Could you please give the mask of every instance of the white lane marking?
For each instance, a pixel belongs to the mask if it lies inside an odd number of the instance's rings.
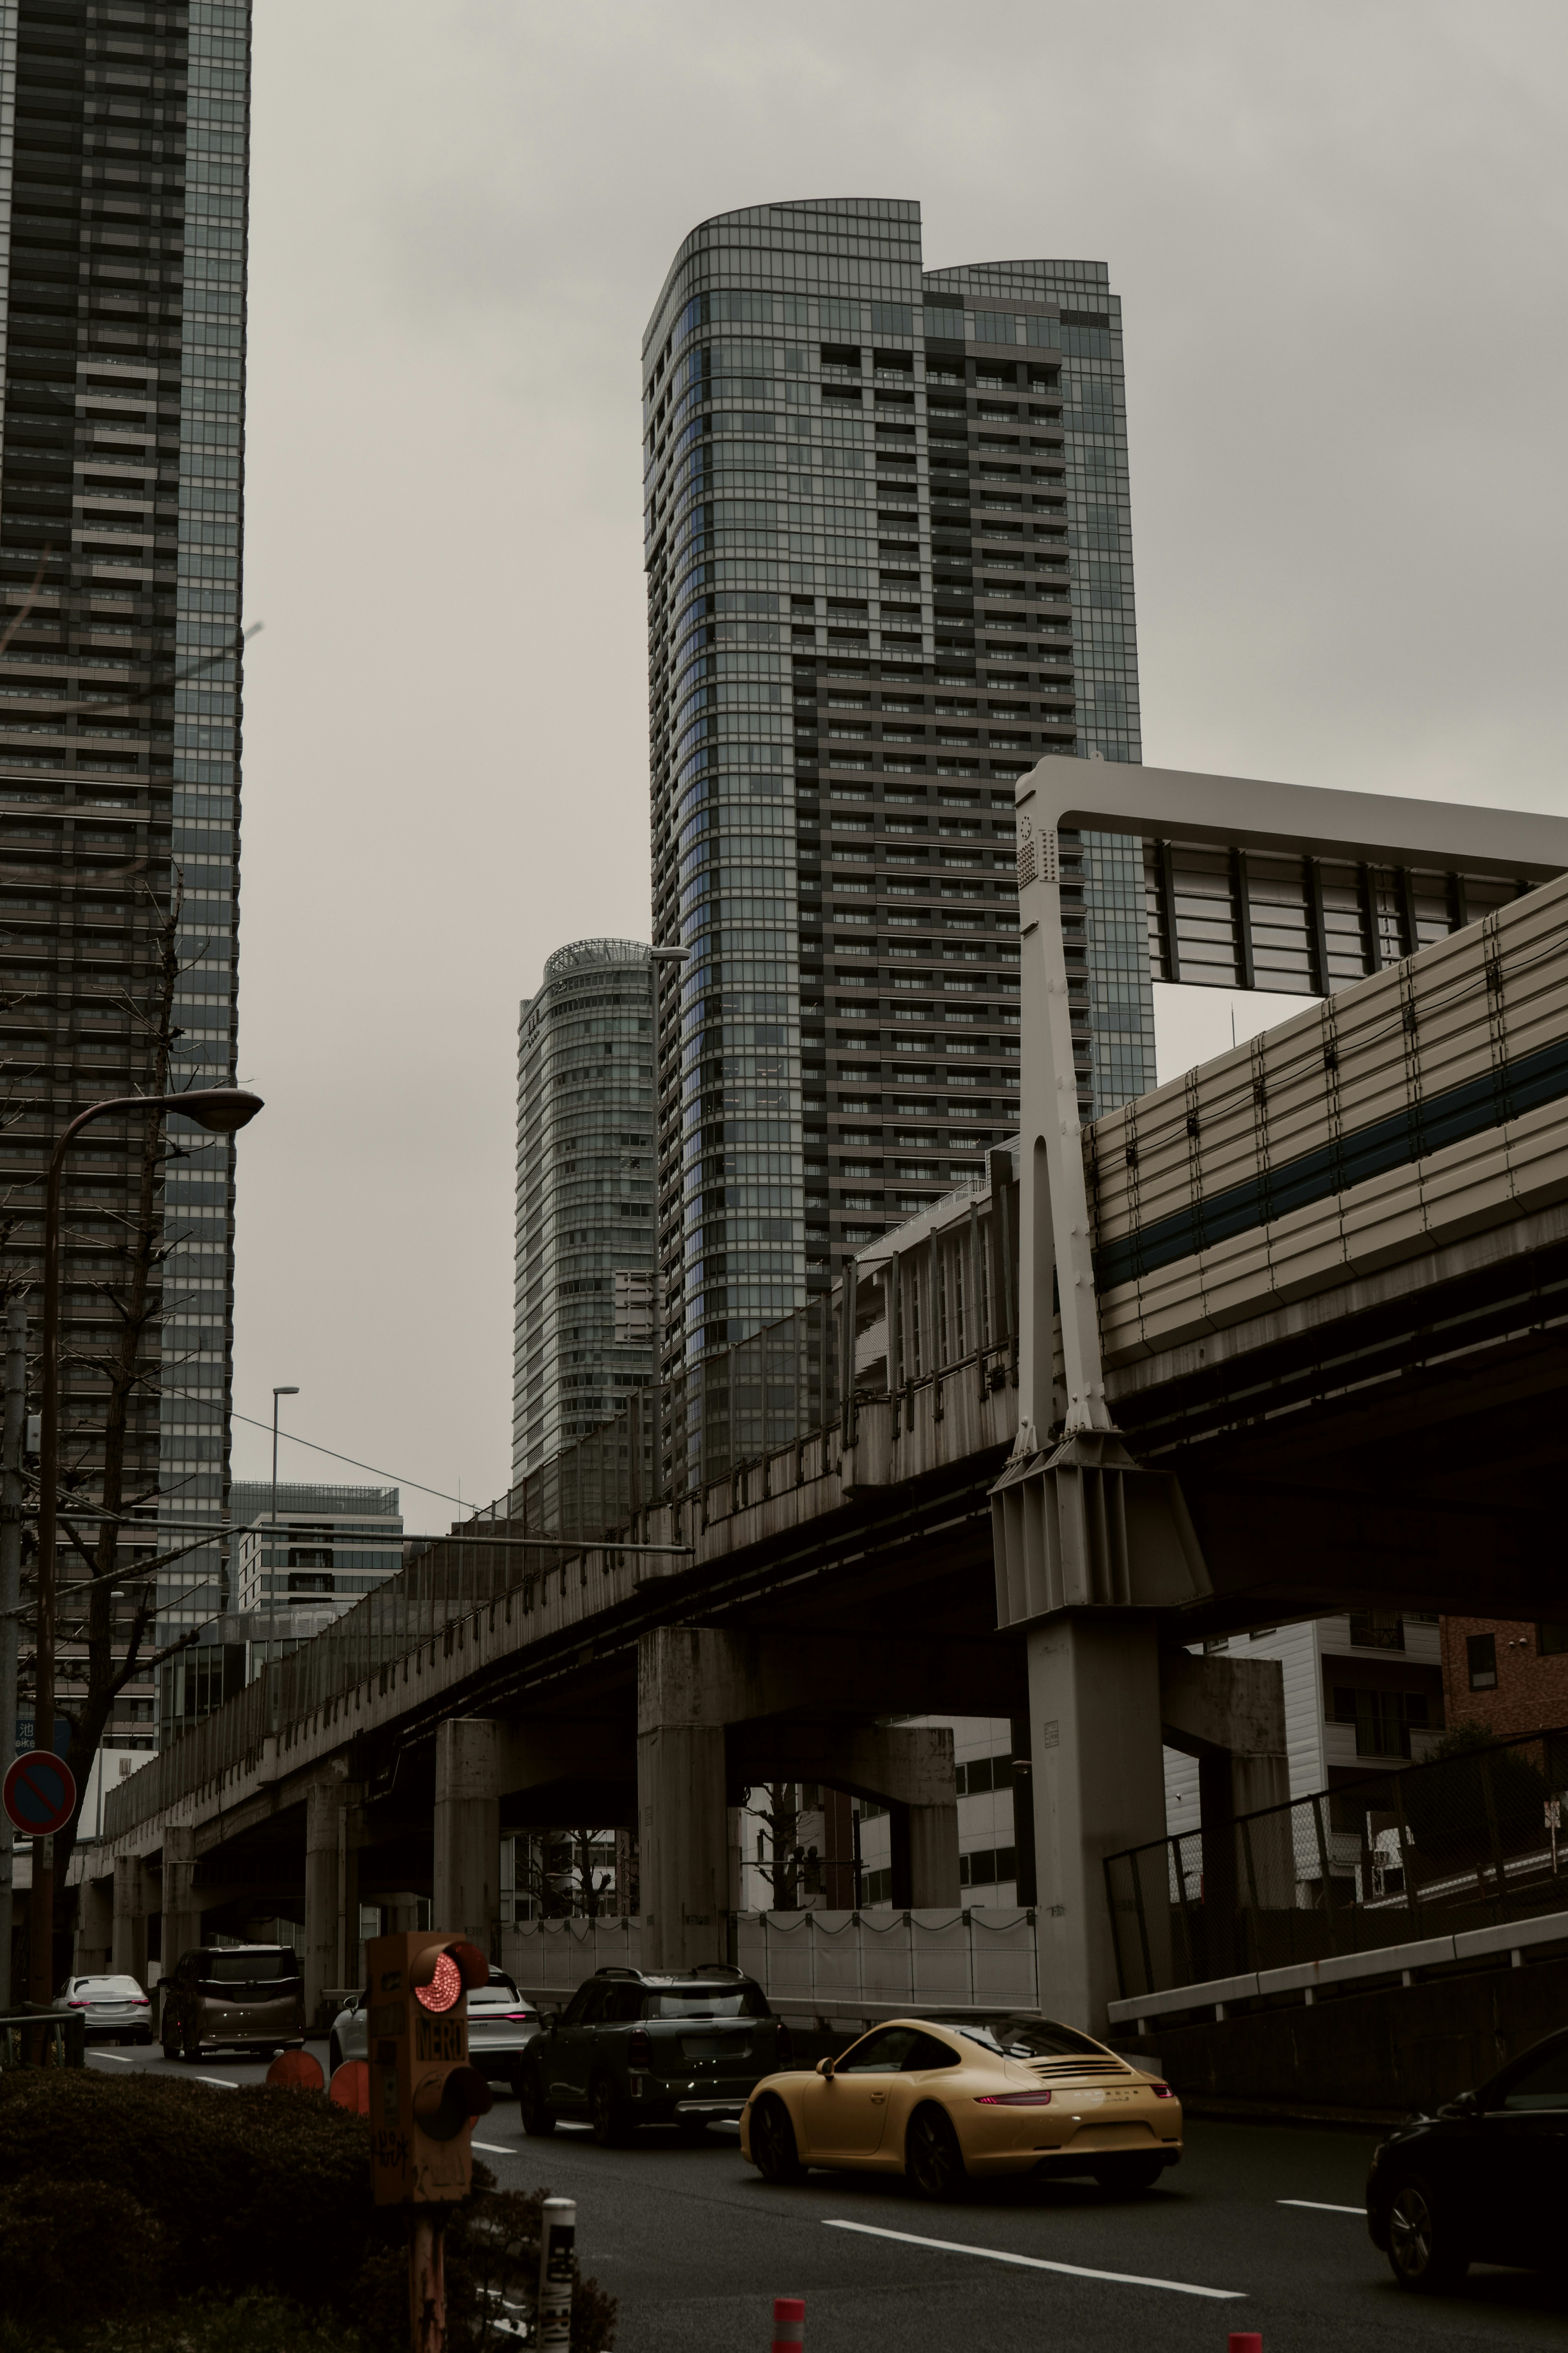
[[[238,2084],[231,2080],[200,2075],[193,2080],[220,2088],[239,2088]]]
[[[1283,2199],[1277,2201],[1280,2206],[1357,2216],[1364,2221],[1366,2212],[1365,2207],[1335,2204],[1301,2199]]]
[[[1243,2300],[1247,2292],[1226,2290],[1170,2280],[1109,2271],[1038,2258],[1008,2251],[991,2249],[925,2237],[845,2220],[825,2220],[825,2226],[927,2248],[1114,2284],[1138,2285],[1217,2300]]]
[[[90,2052],[87,2056],[98,2060],[109,2060],[115,2063],[132,2064],[135,2063],[133,2060],[121,2054],[105,2052]]]
[[[507,2146],[481,2143],[474,2139],[470,2145],[474,2149],[488,2153],[501,2154],[510,2156],[518,2153]]]

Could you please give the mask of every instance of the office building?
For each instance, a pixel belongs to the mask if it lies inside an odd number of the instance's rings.
[[[0,956],[6,1111],[0,1170],[12,1207],[0,1250],[0,1275],[38,1295],[42,1169],[53,1137],[88,1103],[165,1083],[157,1039],[174,1029],[166,1084],[216,1083],[233,1076],[240,681],[238,661],[249,38],[247,0],[9,0],[0,11],[0,359],[5,383],[0,517]],[[152,1307],[136,1356],[122,1493],[160,1526],[126,1532],[127,1556],[213,1525],[216,1538],[159,1580],[158,1642],[222,1606],[231,1347],[233,1146],[175,1119],[169,1136],[183,1155],[160,1171],[152,1198]],[[61,1465],[102,1493],[106,1384],[94,1360],[118,1356],[121,1327],[105,1290],[128,1294],[130,1231],[141,1225],[141,1125],[102,1122],[75,1149],[67,1195]],[[141,1678],[118,1701],[106,1738],[154,1721],[152,1681]],[[80,1652],[67,1640],[58,1667],[63,1703],[80,1688]],[[180,966],[165,1016],[163,945]]]
[[[264,1617],[272,1607],[325,1609],[329,1617],[340,1616],[403,1567],[403,1523],[397,1487],[321,1486],[279,1482],[274,1519],[270,1482],[236,1480],[230,1491],[235,1530],[233,1585],[237,1609]]]
[[[869,199],[766,205],[705,222],[684,240],[653,309],[643,359],[655,942],[687,953],[662,993],[658,1039],[658,1219],[662,1369],[671,1372],[786,1314],[827,1286],[837,1261],[964,1177],[1016,1123],[1018,1024],[1014,781],[1045,754],[1134,762],[1141,757],[1120,309],[1101,263],[1024,260],[925,271],[918,205]],[[1089,1117],[1152,1084],[1154,1043],[1140,847],[1094,837],[1063,846],[1083,899],[1087,963],[1073,987],[1080,1113]]]
[[[522,1003],[520,1018],[514,1292],[513,1481],[518,1482],[576,1439],[622,1412],[633,1390],[649,1382],[654,1364],[652,977],[647,946],[628,940],[599,939],[574,943],[548,957],[539,993]]]
[[[279,1482],[275,1521],[272,1482],[233,1481],[229,1500],[234,1535],[230,1545],[232,1605],[203,1625],[202,1639],[167,1662],[159,1687],[159,1746],[200,1721],[257,1677],[267,1660],[285,1657],[340,1617],[403,1567],[403,1525],[397,1487]]]

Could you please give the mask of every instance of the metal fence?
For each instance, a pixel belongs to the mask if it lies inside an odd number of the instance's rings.
[[[1568,1818],[1568,1730],[1454,1753],[1108,1857],[1105,1871],[1123,1999],[1512,1922],[1568,1909],[1568,1854],[1557,1817]]]
[[[760,1984],[773,2004],[797,2011],[847,2016],[905,2008],[1034,2009],[1040,2000],[1036,1917],[1029,1909],[745,1911],[730,1915],[731,1957]],[[523,1922],[500,1930],[501,1962],[526,1990],[566,1995],[604,1965],[639,1966],[642,1923],[637,1916]]]

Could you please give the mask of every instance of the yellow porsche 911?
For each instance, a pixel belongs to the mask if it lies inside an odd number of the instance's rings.
[[[1003,2174],[1089,2175],[1106,2189],[1121,2192],[1147,2190],[1182,2155],[1182,2105],[1169,2087],[1071,2026],[1014,2016],[982,2024],[902,2021],[876,2027],[837,2060],[823,2060],[815,2071],[775,2072],[755,2085],[742,2117],[742,2151],[771,2183],[798,2183],[811,2167],[904,2174],[921,2195],[936,2200],[960,2198],[972,2183]]]

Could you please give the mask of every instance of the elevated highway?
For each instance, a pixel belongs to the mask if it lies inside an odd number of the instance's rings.
[[[1025,1133],[981,1189],[942,1201],[847,1266],[833,1297],[690,1374],[461,1530],[111,1792],[82,1908],[84,1957],[144,1968],[151,1920],[166,1957],[213,1924],[274,1908],[303,1917],[311,1986],[345,1981],[360,1901],[429,1894],[446,1923],[490,1935],[501,1829],[592,1821],[637,1831],[647,1959],[721,1957],[731,1896],[727,1806],[763,1778],[813,1778],[890,1805],[897,1903],[959,1901],[952,1744],[887,1719],[956,1713],[1010,1716],[1020,1772],[1020,1880],[1035,1871],[1045,1978],[1061,2010],[1101,2023],[1111,1978],[1097,1858],[1162,1834],[1161,1739],[1228,1760],[1254,1805],[1283,1767],[1257,1701],[1225,1661],[1187,1655],[1200,1636],[1346,1606],[1563,1614],[1552,1517],[1568,1446],[1561,1432],[1568,1278],[1568,826],[1129,769],[1092,779],[1122,799],[1023,828]],[[1290,857],[1429,858],[1468,889],[1447,889],[1449,928],[1278,1029],[1083,1130],[1072,1115],[1072,971],[1060,835],[1181,829]]]

